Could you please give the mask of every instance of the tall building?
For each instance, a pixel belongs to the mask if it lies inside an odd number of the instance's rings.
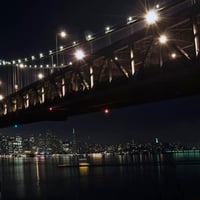
[[[155,143],[158,144],[159,142],[158,138],[155,138]]]
[[[74,154],[78,153],[77,150],[77,140],[75,130],[73,127],[73,131],[72,135],[73,133],[72,138],[72,153]]]

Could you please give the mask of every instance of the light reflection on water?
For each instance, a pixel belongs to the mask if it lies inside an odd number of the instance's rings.
[[[70,156],[48,157],[22,158],[0,158],[0,177],[2,188],[2,199],[67,199],[81,199],[82,196],[87,196],[87,199],[123,199],[132,195],[137,199],[184,199],[191,199],[200,198],[199,186],[200,174],[200,153],[195,152],[191,153],[190,152],[184,153],[159,154],[116,155],[112,154],[104,155],[97,154],[88,156],[88,160],[91,165],[87,166],[85,165],[81,166],[77,165],[78,161],[77,157]],[[58,167],[57,165],[63,163],[73,167]]]

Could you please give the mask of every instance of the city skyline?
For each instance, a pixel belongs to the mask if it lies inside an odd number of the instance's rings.
[[[199,118],[200,112],[200,104],[199,106],[200,96],[192,96],[194,97],[189,97],[145,104],[134,106],[115,109],[110,110],[109,114],[105,114],[103,111],[99,112],[80,115],[69,117],[66,121],[54,122],[42,122],[24,125],[19,125],[18,128],[13,127],[1,129],[0,133],[13,135],[21,134],[21,135],[41,133],[49,130],[53,133],[63,138],[71,137],[74,128],[79,138],[85,138],[90,137],[92,141],[102,143],[114,143],[125,142],[133,139],[139,142],[146,142],[154,140],[157,136],[161,141],[172,142],[179,142],[185,144],[198,145],[200,140],[199,130],[200,130]]]

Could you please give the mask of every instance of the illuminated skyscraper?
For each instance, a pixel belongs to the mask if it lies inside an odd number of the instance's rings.
[[[158,144],[159,142],[158,138],[155,138],[155,143]]]
[[[73,127],[72,143],[72,153],[75,154],[77,153],[77,142],[75,130]]]

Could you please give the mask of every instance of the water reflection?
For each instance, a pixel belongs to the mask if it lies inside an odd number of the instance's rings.
[[[89,170],[89,166],[79,166],[79,171],[81,176],[85,176],[88,175]]]
[[[22,198],[24,198],[25,194],[24,176],[24,171],[23,158],[14,158],[14,169],[13,167],[14,171],[15,181],[17,182],[16,187],[17,192],[19,197]]]
[[[124,198],[134,194],[135,199],[174,199],[175,197],[180,200],[183,196],[187,199],[192,199],[192,197],[200,197],[200,193],[198,189],[198,184],[200,176],[200,153],[189,153],[183,154],[171,153],[169,154],[137,154],[131,155],[101,154],[88,155],[88,160],[91,165],[85,166],[77,165],[78,159],[74,156],[45,157],[27,158],[0,158],[0,172],[2,184],[2,199],[62,199],[66,197],[69,199],[80,199],[81,196],[87,196],[88,199],[118,199],[119,197]],[[61,162],[70,165],[67,167],[57,167]],[[192,164],[184,165],[183,162],[192,160]],[[194,160],[197,162],[193,165]]]
[[[39,163],[37,156],[35,159],[35,165],[36,179],[36,190],[39,197],[40,194],[40,178]]]

